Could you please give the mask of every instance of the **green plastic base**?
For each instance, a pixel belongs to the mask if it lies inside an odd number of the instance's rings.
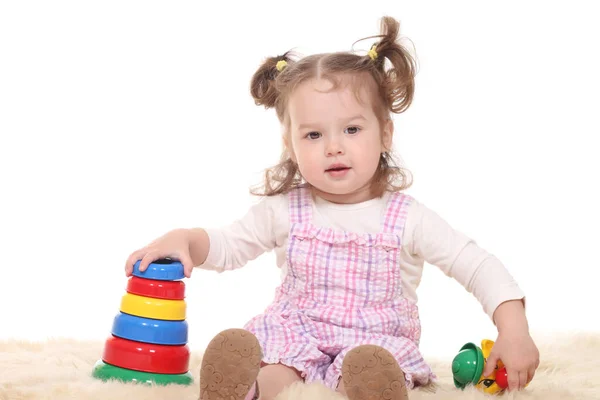
[[[106,381],[113,379],[119,380],[125,382],[132,382],[145,384],[166,385],[170,384],[189,385],[193,383],[193,376],[188,372],[181,374],[164,374],[150,373],[126,369],[107,364],[100,360],[98,360],[94,366],[92,377]]]

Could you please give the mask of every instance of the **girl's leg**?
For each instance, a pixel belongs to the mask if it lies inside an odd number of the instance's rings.
[[[296,382],[303,382],[299,372],[292,368],[281,364],[270,364],[262,367],[259,372],[257,381],[258,383],[258,394],[257,398],[261,400],[272,400],[282,391],[287,387]]]

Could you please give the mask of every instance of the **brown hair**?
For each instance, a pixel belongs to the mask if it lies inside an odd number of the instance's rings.
[[[295,54],[288,52],[280,56],[267,58],[252,77],[250,90],[256,105],[261,105],[267,108],[274,108],[280,121],[285,127],[286,134],[289,134],[289,118],[287,114],[287,104],[290,95],[299,84],[313,78],[329,79],[334,84],[334,89],[344,83],[350,83],[357,95],[362,86],[367,85],[372,88],[374,111],[381,125],[390,118],[390,113],[402,113],[411,105],[414,91],[415,62],[407,50],[398,43],[399,23],[391,17],[386,16],[381,19],[381,34],[361,39],[356,42],[371,38],[381,38],[371,49],[377,52],[362,56],[351,52],[339,52],[311,55],[297,60]],[[304,182],[296,163],[292,161],[288,149],[284,147],[279,163],[265,171],[264,183],[250,192],[255,195],[272,196],[286,193]],[[376,196],[381,196],[385,190],[398,191],[408,188],[412,184],[410,173],[394,163],[390,150],[380,156],[379,164],[371,183],[371,189]],[[386,70],[386,60],[392,65]],[[360,79],[366,76],[372,79]]]

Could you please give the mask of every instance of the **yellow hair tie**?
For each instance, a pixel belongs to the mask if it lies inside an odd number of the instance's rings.
[[[375,51],[376,45],[375,43],[368,52],[368,54],[372,60],[375,60],[378,56],[378,54],[376,50]]]
[[[287,62],[285,60],[281,60],[277,62],[276,67],[279,72],[280,72],[287,66]]]

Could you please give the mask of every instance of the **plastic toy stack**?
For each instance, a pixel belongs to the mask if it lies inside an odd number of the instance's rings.
[[[186,316],[185,289],[183,267],[181,263],[166,259],[153,262],[143,273],[139,271],[139,260],[134,267],[133,274],[127,282],[126,293],[122,298],[119,312],[114,318],[110,337],[106,340],[102,358],[96,362],[92,375],[96,378],[106,381],[112,379],[129,382],[163,385],[172,384],[189,385],[194,381],[189,371],[188,325],[185,320]]]

